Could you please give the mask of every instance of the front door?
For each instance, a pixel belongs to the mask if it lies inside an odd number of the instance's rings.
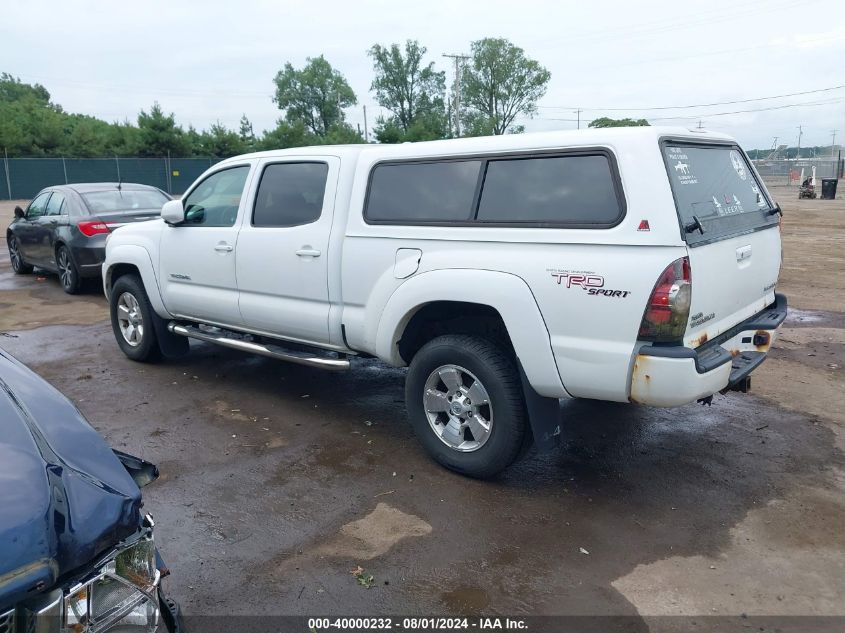
[[[239,326],[242,322],[238,306],[238,292],[236,280],[235,258],[238,245],[238,232],[245,205],[243,193],[252,167],[248,162],[219,170],[207,176],[184,196],[185,221],[177,225],[168,225],[163,228],[160,246],[160,281],[163,301],[168,312],[176,316],[222,325]]]
[[[32,200],[26,211],[25,216],[15,223],[15,233],[17,237],[20,251],[25,261],[30,264],[45,265],[44,254],[46,250],[42,243],[44,238],[41,231],[40,219],[46,214],[46,209],[50,195],[49,191],[41,194]],[[48,264],[54,267],[54,263]]]
[[[241,314],[248,328],[296,341],[321,345],[330,344],[328,271],[330,263],[329,237],[332,226],[335,197],[340,161],[335,157],[297,157],[286,161],[267,159],[259,165],[260,176],[254,202],[244,219],[239,237],[236,259]]]

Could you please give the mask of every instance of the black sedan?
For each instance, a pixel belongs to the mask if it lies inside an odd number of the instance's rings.
[[[113,229],[128,223],[149,220],[159,216],[163,204],[172,198],[158,188],[146,185],[126,183],[89,183],[55,186],[44,189],[31,201],[26,210],[16,207],[15,218],[7,229],[6,237],[13,269],[17,274],[31,273],[34,266],[58,273],[63,290],[73,295],[80,290],[83,278],[99,276],[104,259],[106,237]]]

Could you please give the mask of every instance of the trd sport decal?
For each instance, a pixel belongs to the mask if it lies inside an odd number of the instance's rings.
[[[578,272],[554,270],[550,270],[549,272],[558,285],[563,285],[567,288],[579,287],[590,295],[595,296],[602,296],[620,298],[626,298],[632,291],[608,289],[604,288],[605,280],[603,276],[597,275],[591,272]]]

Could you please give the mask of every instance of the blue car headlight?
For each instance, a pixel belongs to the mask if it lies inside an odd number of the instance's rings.
[[[41,596],[35,601],[21,606],[19,623],[27,623],[21,633],[32,631],[39,633],[103,633],[116,630],[123,632],[151,633],[157,629],[160,619],[158,588],[161,576],[156,566],[155,546],[150,521],[149,526],[138,540],[118,547],[99,563],[93,572],[71,587],[54,591]],[[17,633],[13,627],[10,633]]]

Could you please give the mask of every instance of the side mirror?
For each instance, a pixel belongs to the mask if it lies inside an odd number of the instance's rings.
[[[185,215],[183,205],[181,200],[170,200],[163,205],[161,215],[162,219],[167,223],[173,225],[181,223],[185,220]]]
[[[16,206],[14,209],[14,216],[19,219],[24,217],[25,215],[24,211],[20,206]]]

